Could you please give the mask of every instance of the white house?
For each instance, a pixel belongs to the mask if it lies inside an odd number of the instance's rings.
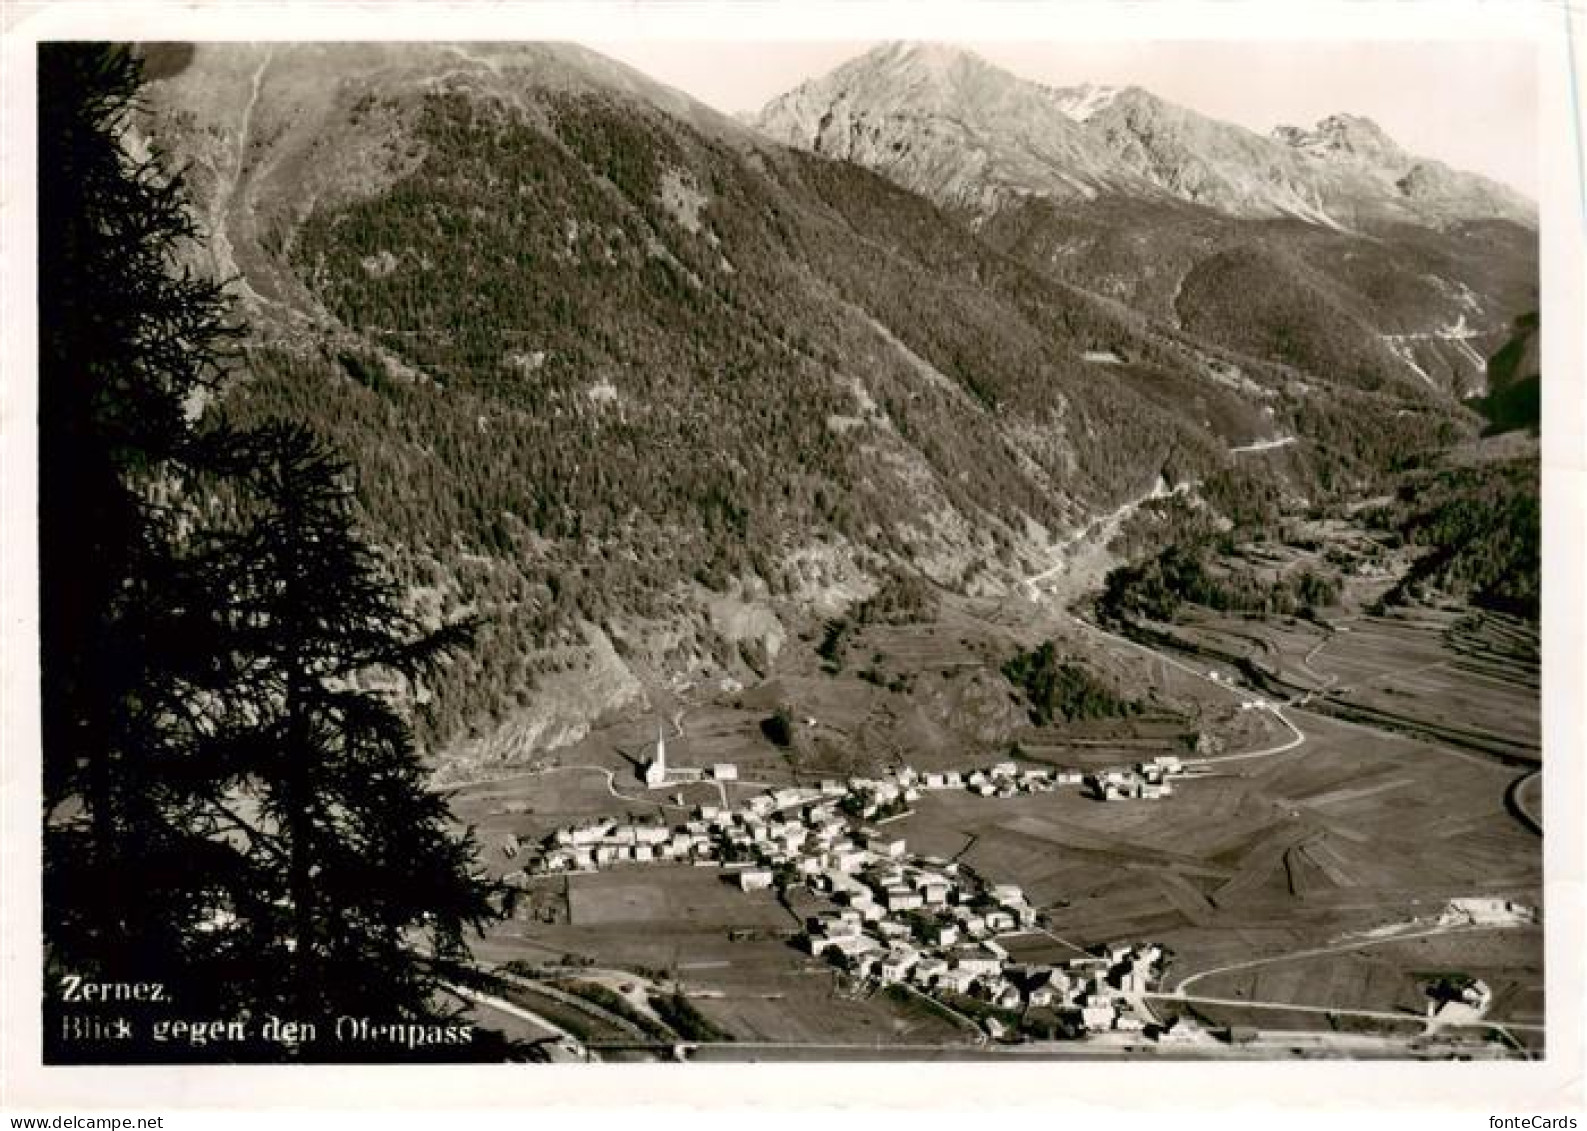
[[[773,873],[766,869],[749,869],[740,873],[738,878],[742,890],[746,891],[763,890],[768,889],[773,883]]]
[[[955,968],[944,971],[936,977],[937,988],[961,994],[967,994],[973,987],[978,976],[972,971]]]
[[[883,938],[895,940],[906,939],[912,934],[910,929],[906,924],[893,920],[884,918],[875,923],[875,929]]]
[[[829,854],[830,866],[841,872],[848,873],[857,872],[864,864],[866,857],[865,851],[855,847],[836,848]]]
[[[985,916],[985,926],[992,931],[1010,931],[1016,927],[1017,922],[1013,914],[1005,910],[998,909],[987,912]]]
[[[886,891],[886,905],[889,911],[896,911],[917,909],[923,906],[923,898],[919,893],[903,889],[894,888]]]
[[[1081,1019],[1083,1027],[1090,1031],[1099,1031],[1111,1029],[1117,1014],[1115,1008],[1111,1002],[1099,1002],[1084,1006],[1081,1011]]]
[[[945,880],[931,880],[922,884],[919,889],[925,904],[929,906],[941,906],[947,903],[952,888]]]
[[[974,913],[963,907],[956,907],[955,912],[965,933],[971,935],[981,935],[987,931],[987,922],[985,917]]]
[[[910,947],[897,947],[884,956],[879,966],[880,976],[886,981],[903,981],[908,975],[910,970],[918,960],[918,954]]]
[[[996,975],[1001,969],[1001,959],[983,951],[961,951],[954,954],[954,969],[966,971],[975,976]]]
[[[896,836],[875,835],[868,838],[867,843],[869,850],[884,857],[896,859],[904,856],[906,849],[906,843],[904,839]]]

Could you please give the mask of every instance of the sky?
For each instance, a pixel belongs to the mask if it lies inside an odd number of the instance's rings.
[[[1177,41],[1117,40],[1090,43],[1008,39],[992,42],[954,41],[1020,77],[1062,87],[1086,82],[1141,86],[1173,103],[1265,133],[1278,124],[1309,126],[1332,113],[1345,112],[1371,118],[1408,150],[1505,182],[1536,200],[1538,193],[1538,72],[1535,46],[1523,40],[1344,41]],[[876,41],[687,41],[681,40],[584,40],[589,48],[618,59],[724,113],[753,110],[808,78],[817,77],[874,46]]]

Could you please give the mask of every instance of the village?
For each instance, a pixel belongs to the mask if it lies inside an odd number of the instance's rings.
[[[1000,1038],[1034,1010],[1038,1035],[1078,1036],[1104,1032],[1162,1031],[1143,1001],[1161,971],[1165,951],[1153,943],[1124,943],[1098,947],[1056,964],[1014,961],[998,938],[1041,930],[1036,911],[1018,886],[988,881],[958,862],[910,853],[905,840],[885,829],[927,791],[964,790],[992,799],[1079,786],[1098,801],[1155,800],[1172,794],[1174,781],[1195,771],[1173,755],[1149,761],[1090,773],[1002,762],[973,770],[922,773],[905,766],[874,777],[824,781],[813,787],[773,787],[736,806],[699,804],[681,825],[602,817],[553,831],[509,881],[532,874],[592,872],[623,865],[683,863],[724,869],[724,879],[747,891],[804,888],[825,900],[830,909],[807,918],[797,944],[852,976],[858,987],[918,994],[963,1017],[968,1012],[989,1037]],[[704,771],[667,767],[665,738],[658,734],[655,754],[642,773],[649,789],[686,782],[740,783],[736,765],[721,764]],[[502,850],[516,858],[521,846],[509,839]]]

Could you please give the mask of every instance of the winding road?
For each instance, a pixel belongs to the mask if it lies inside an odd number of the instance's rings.
[[[1323,1014],[1429,1025],[1429,1031],[1437,1025],[1411,1014],[1231,998],[1203,997],[1185,993],[1186,989],[1202,978],[1271,964],[1352,951],[1419,938],[1515,928],[1507,925],[1449,926],[1296,951],[1207,969],[1184,976],[1171,991],[1142,995],[1148,999],[1223,1006]],[[1195,765],[1260,759],[1290,753],[1308,742],[1308,735],[1285,712],[1284,707],[1208,674],[1177,657],[1106,630],[1066,610],[1065,615],[1080,628],[1115,645],[1138,651],[1151,659],[1208,683],[1245,704],[1256,703],[1290,730],[1290,738],[1273,746],[1198,760]],[[1544,1025],[1484,1019],[1468,1023],[1497,1032],[1526,1055],[1525,1047],[1510,1034],[1510,1030],[1542,1032]],[[1540,814],[1534,814],[1528,779],[1521,779],[1511,790],[1511,800],[1521,819],[1541,827]],[[1326,688],[1337,682],[1337,676],[1315,672],[1309,665],[1328,641],[1327,637],[1308,652],[1301,666]],[[1482,759],[1431,743],[1429,749],[1497,769],[1505,768],[1488,759]],[[1027,591],[1039,597],[1039,583],[1065,569],[1062,564],[1024,580]],[[1328,716],[1328,723],[1378,733],[1374,728]],[[1385,673],[1389,679],[1409,673]],[[1275,440],[1268,447],[1281,446]]]
[[[597,1059],[588,1048],[569,1031],[541,1015],[504,999],[483,993],[470,987],[452,983],[444,983],[449,991],[481,1008],[503,1014],[555,1035],[560,1045],[581,1060]]]
[[[1071,613],[1065,613],[1074,624],[1091,633],[1118,645],[1133,649],[1161,663],[1207,683],[1243,703],[1257,702],[1291,732],[1291,737],[1282,743],[1257,750],[1233,753],[1199,759],[1193,764],[1206,765],[1235,761],[1252,760],[1284,754],[1297,749],[1308,740],[1307,735],[1287,716],[1279,705],[1256,697],[1238,687],[1210,677],[1207,673],[1166,653],[1108,631]]]
[[[1321,1014],[1344,1017],[1357,1017],[1411,1024],[1422,1024],[1434,1029],[1438,1025],[1437,1021],[1410,1013],[1247,1000],[1242,998],[1224,998],[1162,993],[1147,993],[1142,996],[1148,999],[1251,1009]],[[1479,1027],[1498,1031],[1513,1030],[1543,1032],[1545,1027],[1540,1024],[1475,1019],[1460,1022],[1454,1027]]]
[[[1297,436],[1286,436],[1228,448],[1231,454],[1255,453],[1273,450],[1297,443]]]
[[[1206,977],[1284,962],[1357,951],[1374,946],[1389,945],[1410,940],[1458,934],[1477,933],[1495,930],[1514,929],[1509,923],[1504,925],[1448,926],[1355,940],[1323,947],[1311,948],[1229,964],[1200,971],[1182,978],[1167,995],[1183,997],[1186,987]]]

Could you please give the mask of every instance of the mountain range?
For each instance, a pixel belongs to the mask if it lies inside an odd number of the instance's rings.
[[[488,625],[478,646],[426,692],[425,740],[460,772],[578,738],[595,719],[701,681],[745,681],[769,670],[787,640],[898,576],[922,577],[954,593],[1010,594],[1093,518],[1168,485],[1191,487],[1214,510],[1269,497],[1316,500],[1370,491],[1409,454],[1473,436],[1482,423],[1460,400],[1486,391],[1485,360],[1536,305],[1536,211],[1507,189],[1408,155],[1369,123],[1343,117],[1266,139],[1133,90],[1053,89],[1021,81],[956,48],[889,44],[774,101],[749,126],[577,45],[161,44],[144,49],[151,80],[132,144],[157,146],[183,169],[206,235],[200,266],[231,279],[250,328],[244,367],[208,412],[245,422],[280,415],[308,422],[356,460],[363,517],[424,612],[476,611]]]
[[[1308,128],[1280,127],[1267,137],[1169,103],[1138,87],[1051,87],[1024,80],[965,50],[945,45],[900,42],[884,45],[772,101],[752,120],[759,130],[790,145],[866,165],[945,206],[984,214],[1025,197],[1087,202],[1107,194],[1184,201],[1243,218],[1293,217],[1339,230],[1369,229],[1404,222],[1442,226],[1475,219],[1504,219],[1536,228],[1536,205],[1499,183],[1408,153],[1368,119],[1339,113]]]
[[[963,49],[936,44],[892,43],[877,48],[771,101],[753,120],[760,130],[788,144],[864,165],[931,199],[975,228],[985,241],[1055,276],[1193,330],[1205,339],[1304,368],[1414,377],[1467,397],[1484,392],[1486,356],[1504,342],[1510,313],[1535,306],[1536,205],[1502,184],[1409,153],[1367,118],[1337,113],[1309,128],[1279,127],[1266,137],[1167,102],[1138,87],[1051,87],[1024,80]],[[1215,309],[1232,292],[1277,304],[1269,310],[1246,302],[1230,317]],[[1301,310],[1315,302],[1327,311],[1314,321]]]

